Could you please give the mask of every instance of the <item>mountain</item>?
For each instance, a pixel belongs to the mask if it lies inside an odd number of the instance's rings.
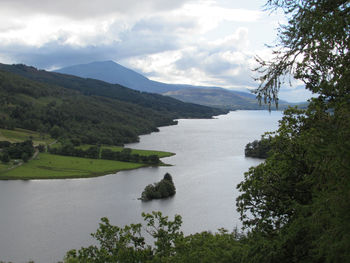
[[[191,85],[169,84],[150,80],[144,76],[132,70],[122,66],[112,61],[104,61],[100,62],[94,62],[87,64],[81,64],[60,69],[54,72],[64,73],[86,78],[91,78],[100,80],[115,84],[115,83],[137,90],[157,93],[165,95],[187,102],[230,110],[245,109],[265,109],[269,107],[265,105],[260,106],[254,95],[247,92],[236,91],[215,87],[195,86]],[[288,103],[284,101],[280,101],[281,108],[285,107]]]
[[[7,128],[18,127],[48,133],[58,133],[61,137],[77,139],[84,143],[120,144],[138,141],[138,135],[156,131],[159,126],[175,124],[174,119],[181,118],[209,118],[215,115],[226,113],[222,110],[179,101],[175,99],[157,94],[145,93],[120,86],[93,79],[85,79],[73,76],[50,72],[23,65],[10,65],[0,64],[0,128]]]
[[[150,80],[144,76],[132,70],[122,66],[119,64],[112,61],[104,61],[100,62],[94,62],[87,64],[81,64],[63,68],[55,71],[55,72],[59,73],[68,74],[85,78],[90,78],[104,81],[113,84],[118,84],[136,90],[149,92],[156,93],[162,93],[180,88],[183,85],[174,85],[162,83]]]

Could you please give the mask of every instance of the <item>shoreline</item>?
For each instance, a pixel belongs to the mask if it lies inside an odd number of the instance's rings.
[[[11,170],[0,172],[0,181],[25,180],[23,181],[32,180],[68,179],[80,179],[98,177],[117,173],[121,171],[135,170],[136,169],[147,167],[172,166],[162,162],[157,165],[153,165],[138,163],[115,161],[111,160],[95,159],[84,158],[67,156],[55,155],[47,153],[40,153],[37,158]],[[167,156],[160,157],[169,157],[175,155],[175,153],[166,152]]]

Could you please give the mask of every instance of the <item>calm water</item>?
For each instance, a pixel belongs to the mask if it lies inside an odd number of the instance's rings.
[[[187,234],[205,230],[215,231],[222,226],[230,230],[236,226],[240,227],[239,216],[235,209],[235,199],[238,194],[235,187],[243,178],[243,173],[251,166],[259,164],[260,160],[244,157],[244,146],[249,142],[260,137],[263,132],[275,130],[282,115],[280,112],[252,111],[237,111],[209,120],[180,120],[178,125],[161,128],[159,133],[142,136],[140,142],[128,146],[141,149],[154,149],[175,152],[175,156],[162,159],[172,167],[144,168],[91,179],[12,181],[0,181],[0,260],[18,262],[33,260],[37,263],[49,263],[61,260],[67,250],[91,244],[92,240],[89,234],[96,231],[100,217],[108,216],[112,224],[122,226],[126,224],[141,222],[141,213],[158,210],[171,217],[176,214],[181,214],[183,218],[183,231]],[[145,203],[137,200],[145,186],[161,179],[167,171],[172,175],[177,189],[177,195],[170,199],[153,201]]]

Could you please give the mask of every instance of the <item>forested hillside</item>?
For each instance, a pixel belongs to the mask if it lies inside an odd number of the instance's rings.
[[[10,129],[16,127],[48,133],[55,138],[62,137],[70,137],[79,139],[83,143],[95,144],[99,143],[120,145],[124,143],[138,141],[138,135],[156,131],[159,126],[175,124],[174,119],[192,117],[205,118],[225,112],[219,110],[192,104],[188,104],[159,95],[138,92],[118,85],[114,85],[91,79],[83,79],[76,77],[36,70],[35,68],[22,65],[8,65],[0,64],[0,127]]]
[[[85,95],[89,96],[93,95],[116,99],[123,102],[128,102],[163,113],[174,118],[206,118],[211,117],[214,115],[225,113],[225,111],[190,103],[184,103],[175,99],[164,96],[158,94],[142,92],[130,89],[117,84],[112,84],[93,79],[86,79],[74,76],[40,70],[20,64],[16,65],[12,65],[0,64],[0,69],[9,72],[14,73],[23,77],[43,83],[54,85],[78,91]]]

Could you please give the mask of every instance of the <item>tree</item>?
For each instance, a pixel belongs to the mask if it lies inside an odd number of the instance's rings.
[[[271,61],[265,61],[258,57],[257,60],[260,64],[260,67],[256,69],[262,75],[257,79],[261,83],[259,87],[256,91],[259,99],[263,99],[270,104],[274,102],[278,102],[278,91],[285,81],[285,76],[291,76],[304,82],[307,89],[316,94],[320,94],[320,99],[329,102],[341,99],[345,101],[349,99],[349,86],[347,85],[349,78],[349,61],[350,63],[349,50],[350,45],[349,36],[349,1],[345,0],[301,0],[297,1],[281,0],[268,0],[267,4],[267,8],[283,10],[288,19],[288,24],[280,27],[278,38],[279,42],[273,52],[275,58]]]
[[[268,154],[271,149],[271,139],[270,137],[266,138],[265,136],[262,136],[261,140],[255,140],[252,142],[247,144],[245,148],[245,156],[247,157],[264,158],[264,159],[268,157]]]
[[[345,262],[350,256],[350,205],[347,197],[350,193],[350,115],[349,68],[350,2],[338,0],[302,0],[298,1],[270,0],[267,6],[273,9],[282,8],[288,18],[288,24],[279,29],[279,44],[274,52],[274,60],[266,62],[259,58],[260,67],[256,70],[262,74],[260,78],[261,84],[256,91],[258,98],[268,103],[278,103],[278,92],[284,81],[284,76],[289,75],[304,82],[307,89],[319,96],[311,100],[307,110],[288,109],[271,143],[272,147],[271,156],[262,164],[249,170],[245,175],[245,180],[237,186],[241,193],[237,200],[237,206],[245,227],[250,229],[249,237],[252,242],[250,250],[250,262]]]
[[[29,155],[25,152],[23,152],[21,156],[21,158],[23,161],[24,162],[28,162],[29,158]]]
[[[107,218],[102,218],[98,230],[92,235],[96,240],[97,245],[87,247],[67,252],[64,262],[69,263],[135,262],[146,262],[153,263],[170,262],[174,263],[193,262],[208,262],[227,263],[244,262],[247,246],[246,242],[242,236],[237,230],[230,233],[224,229],[219,229],[218,233],[205,232],[197,233],[193,235],[185,236],[181,230],[182,219],[180,215],[175,215],[173,220],[170,220],[160,212],[153,212],[149,214],[142,213],[142,217],[146,223],[143,233],[149,234],[151,238],[145,238],[141,233],[142,224],[134,224],[128,225],[122,228],[111,225]],[[147,244],[146,241],[154,241],[152,246]]]
[[[61,128],[56,125],[52,127],[50,131],[50,135],[54,138],[56,139],[60,137],[61,135],[62,137],[63,132]]]
[[[183,221],[179,215],[175,215],[174,221],[170,221],[167,216],[163,216],[161,212],[153,212],[150,214],[143,213],[142,215],[147,224],[146,232],[150,234],[154,241],[154,246],[152,247],[146,244],[145,239],[141,233],[142,224],[134,224],[128,225],[123,228],[111,225],[107,218],[102,218],[98,230],[92,236],[95,238],[99,245],[90,246],[86,248],[82,247],[79,251],[74,250],[68,251],[65,258],[65,263],[72,262],[112,262],[133,262],[137,263],[142,262],[166,262],[162,260],[172,255],[173,253],[176,240],[182,237],[183,233],[179,230]]]
[[[10,157],[8,153],[6,152],[4,152],[1,156],[1,161],[4,163],[8,163],[10,161]]]

